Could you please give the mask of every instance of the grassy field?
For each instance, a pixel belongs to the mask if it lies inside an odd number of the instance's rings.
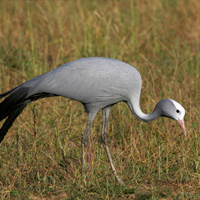
[[[171,98],[181,103],[186,109],[185,123],[187,130],[187,137],[184,136],[177,122],[170,119],[159,119],[150,123],[139,122],[132,114],[125,103],[119,103],[112,108],[108,127],[109,143],[110,149],[119,175],[125,183],[125,186],[119,186],[112,173],[106,154],[99,138],[102,124],[102,113],[98,114],[94,121],[90,136],[89,152],[87,162],[89,166],[87,186],[83,187],[81,175],[81,138],[87,123],[87,116],[81,103],[57,97],[40,100],[28,106],[9,131],[4,140],[0,145],[0,199],[98,199],[160,199],[164,200],[179,199],[200,199],[200,66],[200,1],[194,0],[166,0],[98,1],[93,0],[57,1],[39,1],[1,0],[0,8],[0,94],[31,78],[51,70],[62,64],[79,58],[92,56],[111,57],[124,61],[136,67],[140,72],[143,79],[143,85],[141,97],[141,107],[144,112],[150,113],[158,101],[164,98]]]

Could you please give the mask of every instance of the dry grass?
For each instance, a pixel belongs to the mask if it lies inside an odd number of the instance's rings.
[[[80,139],[87,122],[87,117],[81,104],[60,97],[41,100],[29,105],[22,115],[18,118],[0,146],[0,199],[198,199],[200,179],[200,139],[199,135],[200,125],[200,52],[200,2],[196,0],[147,1],[143,0],[121,1],[24,1],[11,1],[1,0],[0,5],[0,91],[4,92],[23,82],[69,61],[84,57],[95,56],[110,57],[122,60],[131,64],[139,70],[143,79],[143,87],[141,99],[141,106],[144,112],[151,112],[158,100],[165,98],[172,98],[181,103],[187,110],[185,120],[188,134],[185,138],[176,122],[169,119],[160,119],[148,124],[139,121],[134,118],[125,103],[119,103],[112,108],[109,124],[109,143],[116,167],[126,186],[122,187],[118,186],[112,173],[103,148],[99,140],[99,134],[101,130],[102,116],[100,112],[94,122],[91,133],[89,150],[92,152],[88,158],[90,167],[88,186],[83,188],[81,178],[81,159]]]

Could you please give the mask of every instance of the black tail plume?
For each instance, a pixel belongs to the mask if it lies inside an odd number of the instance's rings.
[[[7,117],[14,111],[20,107],[20,106],[26,102],[27,103],[29,103],[25,101],[31,101],[26,98],[29,90],[30,90],[30,88],[24,87],[20,87],[13,90],[11,90],[1,95],[0,98],[9,94],[9,96],[5,98],[3,102],[0,103],[0,121]]]
[[[12,125],[15,120],[21,113],[26,106],[28,104],[23,104],[10,114],[4,123],[1,129],[0,130],[0,143],[1,143],[5,136],[8,131],[8,130]]]
[[[23,110],[30,101],[32,101],[27,98],[28,91],[31,89],[27,87],[18,87],[0,95],[0,99],[4,97],[5,96],[10,95],[4,99],[3,102],[0,103],[0,121],[6,118],[7,116],[7,118],[2,127],[0,130],[0,142],[2,141],[8,130],[12,125],[14,121]]]
[[[35,101],[39,99],[47,97],[57,96],[59,95],[44,92],[38,93],[37,93],[30,95],[28,94],[31,89],[32,88],[28,87],[19,86],[7,92],[0,95],[0,99],[6,96],[7,96],[0,104],[0,121],[6,118],[7,118],[2,127],[0,130],[0,142],[2,141],[8,131],[8,130],[12,125],[15,120],[21,113],[28,103]]]

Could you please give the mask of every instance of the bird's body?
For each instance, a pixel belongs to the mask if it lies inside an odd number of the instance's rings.
[[[130,65],[121,61],[109,58],[91,57],[93,58],[85,58],[70,62],[59,67],[45,74],[41,75],[26,82],[7,92],[0,95],[0,98],[7,96],[0,104],[0,121],[7,118],[0,130],[0,142],[1,142],[16,118],[21,113],[28,103],[44,97],[57,96],[62,96],[74,100],[79,101],[84,105],[85,109],[89,116],[88,123],[84,134],[82,138],[82,143],[86,146],[88,142],[88,135],[93,119],[98,111],[103,110],[103,120],[102,139],[114,172],[119,182],[121,181],[117,175],[113,164],[107,144],[107,137],[106,130],[109,113],[111,106],[121,101],[123,101],[127,103],[132,113],[140,120],[148,122],[163,116],[177,120],[181,126],[185,135],[186,133],[183,118],[184,118],[185,112],[184,108],[178,103],[170,99],[161,100],[156,106],[154,110],[151,114],[145,114],[141,111],[139,101],[140,103],[140,96],[142,84],[142,80],[140,74],[137,69]]]
[[[83,103],[87,112],[97,112],[102,109],[108,106],[116,103],[120,101],[124,101],[128,102],[132,98],[139,99],[140,95],[141,87],[142,83],[140,74],[135,68],[123,62],[114,59],[106,58],[92,58],[85,58],[70,62],[59,67],[49,72],[24,83],[19,87],[27,87],[31,89],[28,94],[29,96],[40,93],[48,93],[57,95],[72,99]]]

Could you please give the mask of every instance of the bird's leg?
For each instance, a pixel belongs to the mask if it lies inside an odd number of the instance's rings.
[[[110,109],[112,107],[107,107],[103,109],[103,122],[102,133],[101,138],[105,149],[110,163],[112,170],[113,171],[115,176],[119,183],[119,184],[124,185],[123,181],[121,180],[117,174],[117,172],[114,166],[113,161],[111,156],[110,151],[108,147],[107,131],[107,127],[109,115]]]
[[[81,139],[82,151],[82,177],[83,183],[86,187],[86,175],[87,167],[85,157],[85,147],[89,146],[88,145],[88,137],[90,126],[90,124],[88,123],[84,134]]]
[[[83,144],[85,148],[86,147],[88,146],[88,138],[89,132],[92,122],[88,121],[88,123],[86,127],[86,129],[83,136],[82,136],[81,140],[82,146]]]
[[[88,125],[87,123],[86,129],[84,133],[84,134],[81,139],[82,151],[82,177],[84,185],[86,186],[86,176],[87,168],[86,161],[85,157],[86,157],[85,149],[88,145],[88,137],[89,133],[92,123],[93,120],[96,114],[96,113],[94,114],[89,114]]]

